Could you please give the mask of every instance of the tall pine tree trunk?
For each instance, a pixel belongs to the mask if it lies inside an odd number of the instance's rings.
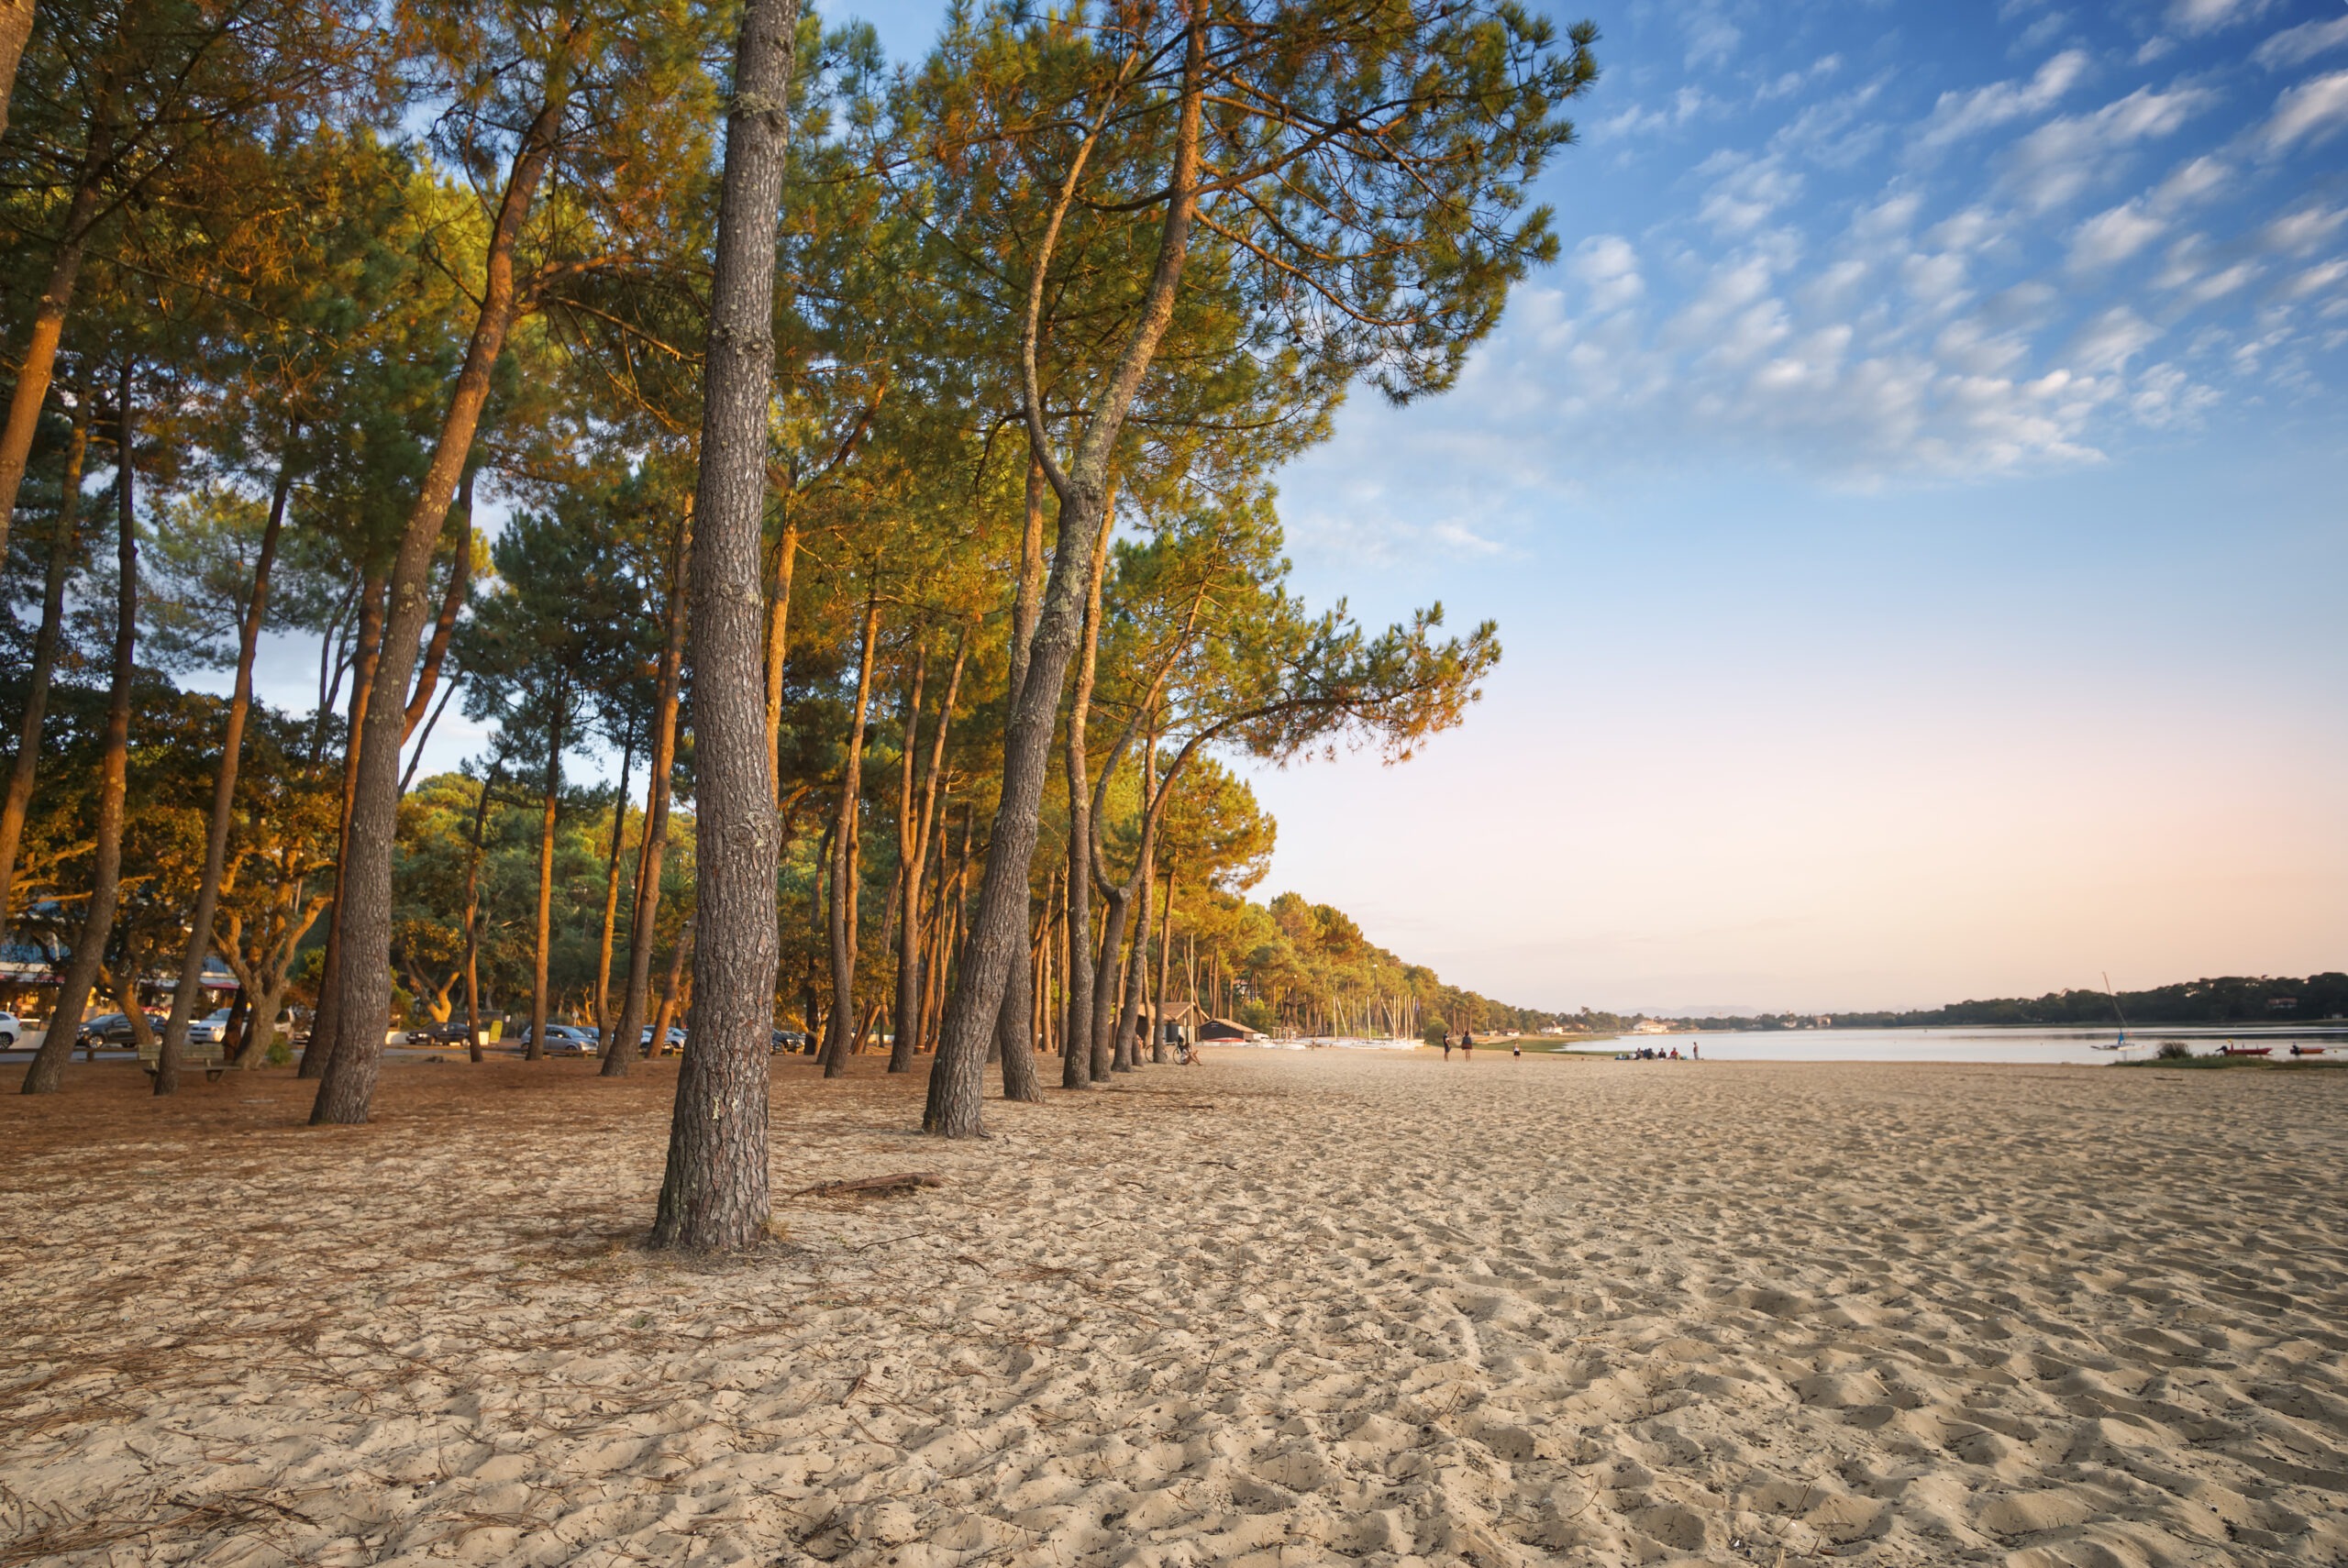
[[[0,135],[5,135],[7,125],[7,111],[19,62],[34,22],[36,0],[0,0]]]
[[[609,1010],[611,971],[614,954],[626,822],[630,804],[629,787],[636,736],[632,721],[623,745],[623,766],[614,801],[614,826],[606,869],[604,907],[599,943],[597,977],[593,1006],[601,1053],[610,1055],[618,1037],[615,1021]]]
[[[628,971],[615,1038],[626,1044],[617,1051],[606,1047],[602,1071],[608,1077],[626,1075],[642,1039],[659,900],[680,705],[681,660],[687,626],[687,576],[692,540],[690,504],[679,519],[670,553],[671,570],[663,649],[659,662],[645,822],[640,839],[631,926]],[[650,1038],[654,1053],[666,1049],[666,1032],[656,1031]]]
[[[336,899],[329,911],[318,1000],[310,1036],[296,1075],[303,1078],[322,1079],[334,1053],[340,1013],[342,934],[344,927],[343,875],[359,776],[359,738],[365,722],[373,673],[380,659],[386,584],[380,575],[362,579],[349,709],[338,823]]]
[[[173,999],[158,1057],[153,1092],[162,1096],[175,1091],[205,955],[211,947],[227,850],[243,734],[251,702],[253,663],[267,606],[270,575],[286,509],[291,481],[291,456],[282,456],[267,522],[258,548],[249,598],[242,622],[231,700],[218,758],[205,865],[187,941],[181,957]]]
[[[984,1055],[1012,971],[1024,955],[1032,860],[1047,767],[1063,680],[1080,633],[1079,586],[1102,547],[1110,492],[1110,468],[1126,414],[1172,318],[1196,199],[1203,110],[1206,32],[1204,6],[1194,6],[1189,21],[1168,206],[1154,273],[1134,328],[1084,425],[1071,466],[1063,472],[1043,447],[1047,428],[1036,358],[1038,323],[1059,226],[1075,197],[1082,162],[1072,162],[1033,267],[1022,337],[1023,403],[1031,437],[1061,504],[1058,544],[1020,697],[1005,735],[1002,788],[971,937],[944,1028],[925,1110],[924,1131],[953,1138],[981,1135]],[[1109,116],[1105,106],[1084,147],[1087,152]]]
[[[523,134],[491,234],[477,319],[424,481],[404,524],[392,571],[382,648],[371,683],[382,696],[371,701],[360,735],[358,776],[338,888],[342,929],[338,965],[339,1004],[335,1037],[311,1120],[314,1124],[361,1123],[369,1117],[389,1010],[392,880],[400,756],[405,732],[404,703],[431,609],[426,591],[432,555],[465,469],[505,338],[522,306],[515,275],[515,248],[553,153],[568,92],[567,60],[549,66],[543,105]]]
[[[479,979],[479,894],[480,874],[484,850],[486,820],[504,760],[502,753],[493,763],[482,780],[469,850],[465,882],[463,923],[465,945],[464,966],[469,1032],[469,1061],[478,1065],[484,1060]]]
[[[923,955],[923,888],[930,852],[936,837],[939,792],[945,752],[969,646],[969,626],[958,635],[955,658],[930,738],[929,755],[924,767],[921,801],[917,812],[907,812],[900,833],[909,831],[913,849],[903,869],[904,894],[898,981],[898,1038],[892,1054],[890,1072],[908,1072],[926,1033],[926,996]]]
[[[560,787],[560,758],[564,747],[565,714],[569,699],[567,690],[559,684],[549,724],[548,747],[542,792],[542,809],[534,929],[530,1035],[525,1059],[535,1061],[546,1057],[545,1036],[548,1024],[553,868]]]
[[[828,944],[833,986],[832,1029],[823,1054],[825,1077],[833,1078],[846,1073],[846,1059],[860,1042],[845,1032],[856,1014],[853,988],[858,922],[860,775],[879,621],[878,599],[868,598],[861,626],[858,676],[834,831],[830,882]]]
[[[1158,942],[1157,975],[1151,1043],[1151,1059],[1154,1065],[1164,1065],[1168,1061],[1165,1039],[1166,1016],[1170,977],[1171,945],[1170,941],[1175,896],[1175,870],[1169,866],[1164,882],[1165,893]]]
[[[769,1086],[778,947],[776,888],[780,823],[760,690],[760,550],[773,373],[772,308],[797,0],[745,0],[729,113],[705,363],[693,577],[692,632],[699,811],[693,1021],[676,1095],[667,1165],[652,1244],[703,1251],[748,1249],[764,1236],[770,1215]]]
[[[781,807],[781,701],[786,665],[789,617],[798,543],[797,518],[788,513],[789,496],[785,498],[786,518],[779,544],[766,632],[765,701],[766,743],[778,812]]]
[[[22,1085],[26,1094],[55,1094],[110,939],[119,895],[132,680],[134,677],[138,601],[138,567],[134,494],[132,367],[127,360],[121,374],[118,418],[117,540],[117,619],[100,778],[92,891],[45,1036]]]
[[[0,938],[4,938],[9,926],[14,869],[35,783],[48,697],[61,633],[65,590],[79,547],[79,508],[87,446],[91,399],[85,370],[76,399],[57,515],[45,575],[41,621],[35,640],[32,666],[5,803],[0,803]]]
[[[1106,979],[1096,966],[1090,938],[1093,848],[1092,793],[1086,746],[1086,730],[1096,670],[1108,522],[1104,509],[1100,538],[1093,543],[1080,659],[1069,718],[1065,763],[1069,817],[1068,883],[1070,931],[1086,933],[1071,943],[1062,1065],[1063,1088],[1089,1088],[1107,1077],[1107,1064],[1094,1048],[1096,994]]]

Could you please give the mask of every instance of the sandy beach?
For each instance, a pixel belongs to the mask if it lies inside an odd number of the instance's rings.
[[[2348,1073],[1599,1062],[1236,1052],[1034,1107],[990,1105],[993,1140],[947,1146],[914,1137],[919,1080],[815,1082],[811,1065],[777,1063],[777,1194],[842,1177],[928,1169],[945,1185],[899,1197],[782,1199],[777,1242],[753,1259],[696,1265],[637,1251],[661,1170],[671,1068],[607,1085],[584,1066],[421,1064],[390,1070],[371,1127],[310,1132],[307,1087],[276,1073],[152,1100],[131,1068],[78,1069],[61,1100],[0,1099],[0,1160],[14,1202],[0,1239],[0,1563],[672,1563],[960,1565],[1872,1562],[2106,1565],[2348,1561]]]

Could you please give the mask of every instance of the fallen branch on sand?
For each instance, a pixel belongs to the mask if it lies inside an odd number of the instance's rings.
[[[940,1187],[945,1185],[943,1176],[930,1172],[913,1172],[851,1179],[816,1185],[800,1190],[795,1196],[828,1197],[858,1193],[883,1193],[908,1192],[915,1189]]]

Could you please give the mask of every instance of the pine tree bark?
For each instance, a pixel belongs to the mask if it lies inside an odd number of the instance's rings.
[[[687,963],[694,947],[695,922],[690,916],[681,929],[664,977],[653,1023],[653,1038],[657,1044],[665,1042],[678,1014],[681,1002],[681,989]]]
[[[905,918],[893,931],[895,955],[892,1043],[887,1072],[896,1074],[910,1071],[918,1029],[919,1003],[920,885],[912,879],[916,854],[914,793],[916,783],[916,763],[927,667],[926,635],[918,639],[914,679],[903,717],[897,797],[897,834],[898,865],[893,883],[892,902]]]
[[[270,511],[257,551],[251,588],[242,622],[232,693],[218,759],[203,875],[178,972],[172,1004],[158,1055],[154,1091],[159,1096],[175,1091],[205,960],[211,947],[227,850],[243,734],[251,704],[253,668],[259,635],[266,615],[270,575],[284,518],[291,485],[291,458],[281,457]]]
[[[616,1037],[626,1045],[619,1052],[606,1048],[602,1071],[606,1077],[627,1075],[642,1039],[659,900],[661,871],[666,845],[681,691],[681,670],[687,627],[687,576],[692,539],[689,505],[678,521],[670,554],[672,565],[664,642],[659,668],[655,722],[644,828],[640,839],[631,926],[628,971]],[[656,1053],[666,1048],[665,1026],[651,1034],[651,1050]]]
[[[504,760],[502,753],[493,763],[482,779],[469,849],[464,892],[465,981],[467,993],[468,1059],[476,1066],[484,1060],[479,975],[479,893],[480,873],[484,853],[486,820]]]
[[[1018,709],[1039,613],[1043,579],[1042,532],[1047,481],[1031,439],[1025,490],[1020,570],[1014,600],[1009,648],[1005,721],[1006,732]],[[992,1054],[1001,1057],[1004,1099],[1029,1103],[1041,1102],[1044,1088],[1036,1065],[1037,989],[1034,967],[1026,962],[1013,962],[1006,970],[1003,996],[998,1010]],[[1032,891],[1025,890],[1016,915],[1024,936],[1034,922]],[[960,922],[967,933],[967,912]]]
[[[828,947],[833,986],[832,1029],[823,1054],[824,1077],[836,1077],[845,1074],[847,1058],[859,1042],[842,1032],[856,1013],[853,988],[858,922],[861,769],[879,620],[878,600],[868,598],[861,626],[858,685],[834,829],[830,882]]]
[[[984,1055],[1013,967],[1024,957],[1030,874],[1045,775],[1062,685],[1079,633],[1078,585],[1091,569],[1108,505],[1110,468],[1123,422],[1171,320],[1196,200],[1202,117],[1206,32],[1204,6],[1193,6],[1189,20],[1168,207],[1153,275],[1136,323],[1083,428],[1071,466],[1063,472],[1048,452],[1036,357],[1037,326],[1058,228],[1076,195],[1084,157],[1074,159],[1058,197],[1031,275],[1022,340],[1023,402],[1033,446],[1061,503],[1058,545],[1020,699],[1005,735],[1003,786],[972,932],[953,999],[949,1003],[925,1110],[924,1131],[949,1137],[981,1136]],[[1114,103],[1102,108],[1083,147],[1089,154]]]
[[[120,380],[117,501],[117,619],[100,779],[92,891],[48,1029],[22,1085],[24,1094],[55,1094],[111,936],[119,896],[132,680],[134,677],[138,602],[138,563],[134,493],[132,366],[126,361]]]
[[[629,788],[636,736],[632,722],[623,745],[623,766],[614,801],[614,823],[611,845],[607,860],[604,906],[599,942],[597,977],[593,1007],[599,1035],[599,1052],[604,1055],[612,1055],[617,1036],[616,1021],[609,1010],[611,969],[614,956],[620,880],[620,869],[625,844],[625,829],[630,803]]]
[[[699,813],[693,1021],[675,1099],[668,1161],[652,1244],[696,1251],[748,1249],[763,1238],[770,1216],[769,1085],[778,945],[776,877],[780,834],[771,755],[766,745],[759,676],[760,552],[773,370],[772,309],[797,0],[745,0],[729,113],[706,354],[692,610]]]
[[[781,736],[782,695],[786,665],[788,625],[798,543],[798,521],[787,513],[778,549],[766,637],[765,697],[766,742],[777,810],[781,810]]]
[[[32,664],[5,803],[0,803],[0,940],[9,929],[14,871],[36,778],[48,697],[61,638],[65,591],[79,547],[79,507],[87,447],[91,397],[85,373],[76,399],[58,511],[45,574],[41,621],[36,635]]]
[[[488,244],[481,306],[426,474],[403,530],[391,577],[382,649],[371,684],[389,697],[370,702],[360,747],[358,776],[338,890],[343,932],[337,966],[339,999],[334,1042],[311,1118],[313,1124],[360,1123],[369,1118],[388,1015],[392,870],[404,712],[402,701],[415,672],[418,646],[431,608],[425,591],[433,552],[466,467],[505,337],[522,307],[514,260],[523,226],[551,160],[568,92],[568,61],[560,58],[548,69],[544,102],[522,137]]]
[[[1175,901],[1175,869],[1169,866],[1164,881],[1165,892],[1157,949],[1157,965],[1151,1040],[1151,1060],[1154,1065],[1165,1065],[1168,1060],[1165,1039],[1167,1002],[1170,983],[1171,928]]]
[[[0,558],[5,558],[10,529],[38,425],[54,370],[55,360],[91,233],[105,210],[100,176],[114,157],[116,130],[114,118],[120,90],[120,64],[110,63],[101,82],[65,218],[44,286],[35,304],[28,342],[17,363],[17,375],[4,426],[0,425]],[[29,6],[24,21],[29,29]]]
[[[546,1057],[545,1035],[548,1025],[553,865],[559,801],[560,759],[565,742],[565,715],[569,699],[567,690],[559,685],[549,727],[548,757],[544,775],[534,933],[530,1036],[524,1058],[534,1062]]]
[[[903,885],[897,999],[898,1023],[889,1072],[908,1072],[926,1033],[924,953],[924,886],[929,856],[936,836],[939,790],[945,752],[969,646],[968,625],[958,635],[955,657],[929,740],[918,810],[902,811],[901,845],[912,843],[909,857],[901,853]],[[909,769],[901,779],[901,795],[909,793],[912,779]],[[914,744],[909,733],[906,751],[910,757]]]
[[[0,0],[0,136],[5,136],[7,126],[8,107],[19,62],[34,22],[36,0]]]
[[[338,823],[335,900],[329,911],[318,1000],[308,1042],[296,1074],[301,1078],[322,1079],[334,1053],[340,1013],[342,931],[345,906],[341,894],[360,767],[359,742],[365,720],[374,671],[380,657],[386,589],[384,579],[378,574],[362,579],[352,667]]]
[[[1108,518],[1104,508],[1100,538],[1093,541],[1080,653],[1068,722],[1065,763],[1069,817],[1068,883],[1069,930],[1085,934],[1071,942],[1062,1066],[1062,1088],[1084,1088],[1107,1079],[1107,1065],[1092,1043],[1096,1031],[1096,994],[1104,981],[1096,966],[1090,938],[1093,803],[1086,743],[1086,730],[1096,670]]]

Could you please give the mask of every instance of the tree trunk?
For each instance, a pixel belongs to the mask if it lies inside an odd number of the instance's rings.
[[[781,808],[781,702],[786,664],[788,624],[798,542],[797,518],[789,514],[786,496],[786,517],[778,549],[766,637],[765,698],[766,742],[778,812]]]
[[[657,1049],[662,1048],[678,1012],[680,1002],[680,989],[685,966],[694,945],[695,922],[690,916],[680,933],[677,944],[665,975],[653,1024],[653,1038]]]
[[[1156,1065],[1165,1065],[1168,1059],[1164,1037],[1168,998],[1170,979],[1170,937],[1175,899],[1175,871],[1169,866],[1164,882],[1165,893],[1158,942],[1157,965],[1151,1042],[1151,1062]]]
[[[548,1021],[548,997],[550,954],[553,865],[560,786],[560,757],[564,748],[565,713],[570,697],[559,684],[549,727],[548,748],[542,791],[542,812],[535,916],[530,1036],[524,1058],[532,1062],[545,1058],[545,1034]]]
[[[1080,165],[1072,168],[1033,269],[1022,344],[1024,403],[1031,437],[1061,504],[1058,546],[1018,703],[1005,734],[1002,790],[970,941],[944,1029],[925,1112],[925,1131],[954,1138],[981,1135],[983,1052],[1013,967],[1024,955],[1030,870],[1047,764],[1063,679],[1079,634],[1078,585],[1100,550],[1108,502],[1109,469],[1126,413],[1171,320],[1194,206],[1200,158],[1206,34],[1203,8],[1194,10],[1189,26],[1168,204],[1155,270],[1139,317],[1083,429],[1071,469],[1062,473],[1043,449],[1045,415],[1036,368],[1036,326],[1060,219],[1073,200]]]
[[[1133,939],[1123,1002],[1117,1021],[1113,1066],[1116,1070],[1130,1071],[1138,1066],[1137,1031],[1147,998],[1153,895],[1156,884],[1151,845],[1146,841],[1147,826],[1141,854]]]
[[[910,1072],[918,1028],[920,957],[920,889],[914,866],[917,856],[914,797],[916,781],[916,759],[927,664],[927,641],[925,634],[918,642],[914,679],[902,724],[897,807],[898,865],[892,899],[904,919],[896,929],[892,1041],[888,1073]]]
[[[57,516],[45,575],[41,621],[37,635],[18,739],[4,806],[0,804],[0,940],[9,929],[14,869],[35,783],[47,701],[61,631],[65,590],[79,547],[79,507],[88,437],[91,396],[85,374],[76,400]]]
[[[1048,487],[1031,439],[1026,478],[1021,557],[1009,643],[1005,713],[1006,730],[1017,712],[1040,608],[1044,504]],[[1005,1099],[1031,1103],[1041,1102],[1042,1086],[1036,1066],[1037,986],[1032,966],[1015,962],[1007,967],[1002,999],[999,1005],[991,1055],[1002,1057]],[[1035,921],[1031,896],[1017,916],[1024,933]]]
[[[469,589],[472,550],[473,472],[468,469],[460,482],[456,511],[460,528],[449,577],[413,690],[404,709],[400,745],[404,747],[431,707],[431,702]]]
[[[0,136],[5,136],[7,124],[7,112],[19,61],[34,22],[35,0],[0,0]]]
[[[481,308],[424,482],[405,521],[391,578],[383,646],[371,684],[388,696],[370,703],[360,747],[358,778],[338,891],[343,933],[338,961],[339,1000],[335,1042],[312,1115],[313,1124],[364,1122],[370,1112],[389,1006],[388,959],[398,778],[406,694],[430,607],[425,591],[433,550],[465,469],[504,339],[521,307],[513,270],[515,246],[552,153],[567,94],[567,61],[559,60],[548,71],[545,104],[523,134],[488,246]]]
[[[25,1094],[56,1093],[61,1087],[61,1075],[109,941],[118,900],[138,609],[138,567],[134,491],[132,368],[127,360],[122,372],[118,436],[117,620],[101,771],[92,892],[47,1032],[21,1088]]]
[[[623,766],[614,801],[615,820],[607,867],[593,1011],[599,1033],[599,1052],[610,1055],[618,1038],[615,1020],[609,1011],[611,970],[614,953],[626,821],[630,804],[629,787],[636,736],[632,721],[623,745]]]
[[[253,665],[260,629],[266,614],[270,574],[284,516],[291,483],[291,456],[282,456],[267,523],[257,553],[250,594],[242,623],[232,694],[218,759],[205,866],[158,1061],[154,1092],[161,1096],[175,1089],[205,958],[210,948],[226,863],[243,734],[251,703]]]
[[[923,888],[929,855],[936,835],[939,792],[945,752],[969,646],[969,628],[966,625],[958,635],[955,658],[931,736],[918,812],[906,812],[903,827],[910,830],[913,851],[903,871],[904,889],[898,992],[900,1021],[889,1071],[910,1072],[914,1055],[921,1048],[926,1031],[928,988],[923,983]]]
[[[670,552],[671,571],[663,649],[659,662],[645,822],[640,839],[631,929],[628,975],[615,1038],[626,1044],[617,1052],[606,1046],[602,1069],[603,1077],[626,1076],[641,1043],[657,925],[679,715],[681,660],[687,627],[686,578],[692,542],[690,503],[679,518]],[[665,1050],[666,1033],[657,1030],[651,1036],[651,1050]]]
[[[770,1218],[769,1086],[778,944],[776,892],[779,823],[759,680],[760,550],[773,372],[772,307],[797,0],[745,0],[728,122],[705,363],[692,604],[699,831],[696,917],[703,937],[694,962],[694,1020],[675,1099],[668,1160],[652,1244],[697,1250],[744,1250],[762,1239]]]
[[[1104,988],[1106,977],[1096,966],[1090,938],[1093,826],[1092,792],[1086,745],[1086,730],[1096,670],[1108,522],[1104,509],[1100,537],[1093,541],[1080,653],[1068,723],[1066,761],[1069,819],[1068,881],[1070,931],[1086,933],[1071,944],[1062,1066],[1064,1088],[1089,1088],[1107,1077],[1108,1063],[1092,1041],[1106,1021],[1097,1017],[1096,992]]]
[[[296,1076],[303,1078],[323,1078],[334,1054],[340,1014],[342,935],[345,907],[341,893],[360,767],[359,743],[367,712],[373,674],[380,662],[385,592],[384,580],[379,576],[362,579],[346,738],[338,829],[336,898],[329,913],[318,999],[309,1040]]]
[[[119,66],[110,64],[101,84],[59,243],[33,313],[29,335],[22,355],[17,359],[17,376],[5,424],[0,426],[0,558],[5,558],[9,531],[52,374],[62,332],[92,229],[102,215],[103,196],[98,176],[113,157],[115,105],[119,89]]]
[[[879,620],[878,600],[868,598],[861,626],[858,678],[834,832],[828,940],[834,996],[831,1007],[834,1026],[824,1051],[824,1074],[827,1079],[846,1073],[846,1058],[856,1043],[842,1032],[856,1014],[853,989],[858,922],[858,895],[860,883],[860,773]]]
[[[485,823],[504,759],[502,754],[494,760],[482,780],[468,856],[464,892],[464,974],[467,991],[468,1059],[476,1066],[483,1061],[478,965],[479,935],[479,882],[485,841]]]

